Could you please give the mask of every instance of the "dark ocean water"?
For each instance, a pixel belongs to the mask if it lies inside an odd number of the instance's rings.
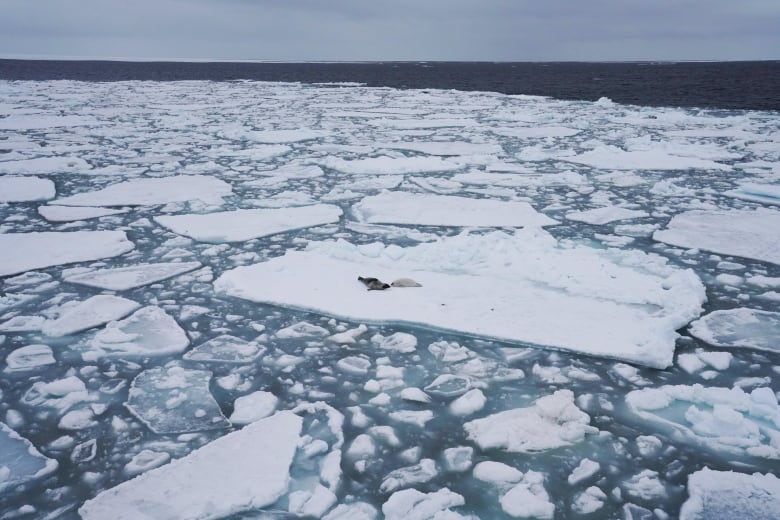
[[[52,80],[111,81],[138,80],[165,81],[190,80],[252,80],[314,83],[323,82],[352,82],[398,88],[434,88],[551,96],[562,99],[595,100],[603,96],[619,103],[658,106],[677,106],[734,109],[780,110],[780,61],[744,62],[626,63],[582,63],[560,62],[538,63],[440,62],[336,63],[225,63],[85,61],[0,60],[0,80]]]

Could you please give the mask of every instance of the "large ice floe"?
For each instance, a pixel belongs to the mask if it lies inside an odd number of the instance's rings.
[[[673,267],[659,256],[633,251],[607,251],[580,245],[561,242],[537,227],[511,233],[465,234],[407,248],[376,243],[359,246],[343,241],[311,242],[305,251],[293,251],[265,262],[228,271],[214,282],[217,292],[252,300],[375,322],[409,324],[626,360],[662,369],[671,364],[678,329],[699,315],[705,298],[703,286],[694,272]],[[367,291],[356,277],[370,275],[389,282],[407,276],[423,285],[418,288],[394,288],[381,292]]]
[[[780,473],[779,342],[780,260],[778,113],[650,107],[490,93],[261,82],[0,82],[0,496],[0,518],[164,519],[293,518],[353,519],[602,518],[636,519],[777,518]],[[377,277],[384,290],[369,290],[357,277]]]

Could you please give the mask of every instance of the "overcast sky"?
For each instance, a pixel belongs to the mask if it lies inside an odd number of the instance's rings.
[[[780,0],[282,0],[0,0],[0,57],[78,57],[152,59],[273,60],[277,61],[450,60],[524,61],[555,60],[719,60],[780,58]]]

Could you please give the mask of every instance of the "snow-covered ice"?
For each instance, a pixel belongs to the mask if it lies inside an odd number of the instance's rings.
[[[0,494],[11,494],[15,488],[44,478],[53,472],[58,468],[58,462],[43,455],[36,449],[30,441],[22,437],[4,423],[0,422],[0,462]]]
[[[501,201],[450,196],[407,193],[395,191],[364,198],[352,207],[352,211],[360,221],[369,223],[483,227],[499,227],[548,226],[558,222],[538,212],[527,202]]]
[[[131,289],[154,283],[175,276],[200,268],[201,264],[197,262],[173,262],[169,263],[163,263],[141,264],[123,267],[119,267],[64,273],[63,280],[70,283],[80,284],[109,290],[120,291]]]
[[[63,310],[57,318],[46,322],[42,326],[41,331],[48,336],[62,336],[85,330],[113,321],[123,318],[140,307],[137,302],[121,297],[109,295],[96,295],[85,300],[69,306]]]
[[[35,177],[22,177],[4,176],[0,178],[0,203],[19,202],[46,200],[54,198],[56,194],[55,186],[52,180]]]
[[[56,205],[40,205],[38,209],[39,214],[47,220],[51,222],[67,222],[84,220],[125,213],[126,210],[95,207],[62,206]]]
[[[633,210],[625,208],[608,206],[584,211],[574,212],[566,214],[567,219],[595,225],[602,225],[616,221],[640,218],[649,216],[646,212],[639,210]]]
[[[71,196],[55,199],[54,204],[69,206],[115,206],[154,205],[185,201],[198,200],[208,204],[221,204],[223,198],[232,193],[231,185],[219,179],[207,176],[187,175],[156,178],[136,179],[118,183],[96,191],[80,193]]]
[[[198,214],[163,216],[155,217],[157,222],[178,234],[185,235],[199,241],[216,243],[246,241],[251,239],[309,227],[337,222],[343,212],[336,205],[318,205],[273,209],[238,210],[206,214]]]
[[[690,328],[690,334],[716,347],[738,347],[751,348],[773,352],[780,352],[780,313],[747,308],[737,308],[735,309],[714,311],[691,323]]]
[[[763,520],[775,519],[780,509],[780,480],[773,474],[765,474],[757,473],[749,474],[732,471],[716,471],[706,467],[688,476],[688,497],[680,512],[680,520],[748,519]]]
[[[511,235],[499,231],[485,235],[465,234],[408,248],[376,243],[358,247],[342,240],[308,244],[306,251],[288,251],[284,256],[226,272],[214,282],[217,292],[251,300],[328,313],[336,316],[374,322],[414,324],[622,359],[661,368],[671,365],[677,330],[699,314],[705,295],[700,281],[692,272],[674,268],[659,257],[637,252],[607,252],[580,245],[560,243],[542,230],[528,228]],[[355,279],[362,274],[389,280],[409,275],[422,284],[422,288],[369,291]],[[592,327],[593,323],[609,323],[611,327]]]
[[[298,445],[302,421],[300,417],[289,412],[280,412],[275,415],[251,424],[240,430],[226,435],[183,457],[102,492],[81,507],[78,512],[83,520],[158,518],[214,519],[270,505],[287,491],[290,479],[289,470]]]
[[[74,231],[70,232],[41,232],[0,234],[0,276],[10,275],[47,267],[119,256],[133,249],[135,245],[128,240],[125,233],[121,231]]]
[[[731,255],[780,264],[780,212],[776,211],[733,210],[731,211],[694,211],[681,213],[673,217],[667,228],[653,233],[653,239],[683,248],[698,248],[717,253]]]

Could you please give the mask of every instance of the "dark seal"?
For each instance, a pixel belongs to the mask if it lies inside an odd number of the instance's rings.
[[[391,287],[389,284],[382,282],[376,278],[372,277],[366,277],[358,276],[358,281],[362,282],[366,286],[368,290],[383,290],[387,289]]]

